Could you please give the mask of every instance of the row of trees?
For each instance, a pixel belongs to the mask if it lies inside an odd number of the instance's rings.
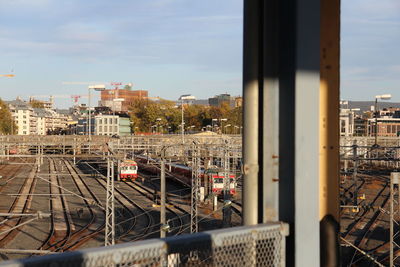
[[[181,131],[181,116],[182,112],[181,107],[177,107],[173,101],[163,100],[156,102],[148,100],[138,100],[132,104],[129,111],[132,123],[132,131],[137,132],[177,133]],[[185,131],[195,132],[205,130],[211,130],[230,134],[239,133],[242,125],[242,107],[231,108],[228,104],[223,104],[219,107],[214,107],[199,105],[184,105],[184,112]]]
[[[5,102],[0,99],[0,134],[11,134],[16,133],[17,127],[14,122],[13,122],[11,113],[8,107]]]

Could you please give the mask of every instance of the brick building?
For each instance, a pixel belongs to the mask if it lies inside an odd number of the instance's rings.
[[[114,111],[122,111],[126,112],[131,104],[138,99],[148,99],[148,90],[140,90],[118,89],[109,89],[101,92],[100,106],[105,106],[109,108]],[[114,101],[114,99],[123,99],[123,101]]]

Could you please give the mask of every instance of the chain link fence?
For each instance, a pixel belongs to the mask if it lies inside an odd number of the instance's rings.
[[[120,267],[137,266],[145,266],[149,267],[158,266],[168,267],[177,266],[250,266],[285,266],[285,238],[288,234],[288,225],[281,223],[271,223],[245,227],[246,226],[203,232],[190,235],[186,235],[121,244],[110,247],[95,248],[72,252],[3,262],[0,266],[15,267],[47,267],[80,266],[90,267],[105,266],[116,266]]]

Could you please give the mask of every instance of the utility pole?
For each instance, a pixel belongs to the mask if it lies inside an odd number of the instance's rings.
[[[166,224],[166,190],[165,171],[165,161],[164,156],[162,156],[161,161],[161,178],[160,176],[161,182],[160,180],[161,186],[161,198],[160,217],[160,223],[161,227],[160,232],[160,238],[162,238],[166,237],[166,231],[168,230]]]
[[[394,249],[395,245],[397,250],[400,248],[398,244],[394,241],[395,237],[399,234],[398,230],[395,234],[394,229],[394,224],[396,224],[398,228],[399,223],[396,221],[394,216],[399,213],[399,210],[395,211],[394,207],[395,201],[398,206],[398,210],[400,207],[399,202],[400,198],[399,185],[400,176],[400,172],[392,172],[390,176],[390,267],[391,267],[395,266],[395,260],[398,259],[394,257]],[[397,185],[397,200],[395,200],[395,185]]]
[[[358,206],[357,191],[357,171],[358,167],[357,150],[357,146],[355,143],[353,146],[353,177],[354,189],[353,200],[353,204],[354,206]]]
[[[198,232],[198,205],[199,195],[200,183],[201,183],[199,175],[199,159],[198,148],[197,144],[193,141],[192,162],[192,180],[191,201],[191,233],[194,233]]]
[[[110,159],[110,152],[108,152],[107,163],[107,182],[106,191],[107,189],[106,196],[106,216],[105,239],[105,246],[110,246],[115,244],[115,224],[114,201],[114,161]]]
[[[230,194],[230,174],[228,148],[228,142],[226,141],[225,143],[223,159],[224,159],[224,166],[223,191],[224,200],[223,215],[223,226],[224,228],[232,226],[231,225],[231,215]]]

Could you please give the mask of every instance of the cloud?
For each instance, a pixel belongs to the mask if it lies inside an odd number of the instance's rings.
[[[108,33],[97,25],[90,24],[78,22],[70,22],[57,27],[56,32],[56,36],[60,42],[66,41],[81,42],[91,42],[95,43],[100,42],[104,42],[112,39],[110,33]]]

